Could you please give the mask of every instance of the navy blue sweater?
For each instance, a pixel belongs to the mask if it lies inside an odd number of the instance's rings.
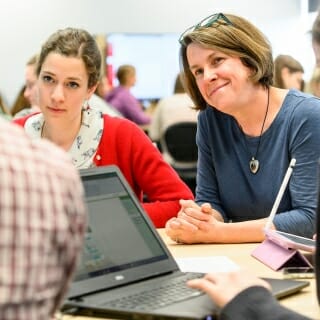
[[[311,237],[315,232],[315,214],[317,202],[317,184],[318,160],[320,156],[320,99],[300,92],[296,90],[290,90],[287,95],[279,112],[271,125],[262,135],[257,158],[260,163],[260,170],[255,174],[251,173],[249,167],[249,161],[256,152],[260,137],[248,137],[242,132],[234,118],[209,106],[199,114],[197,137],[197,143],[199,152],[196,197],[197,203],[210,202],[213,208],[220,212],[226,221],[236,222],[263,218],[268,216],[272,207],[291,158],[296,158],[296,164],[286,192],[281,202],[274,221],[275,226],[279,230],[304,236]]]

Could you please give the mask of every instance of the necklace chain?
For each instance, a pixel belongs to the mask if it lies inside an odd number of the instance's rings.
[[[267,96],[267,103],[266,110],[259,137],[258,144],[255,154],[255,155],[252,156],[250,162],[249,160],[249,165],[250,171],[254,174],[256,174],[258,172],[260,164],[258,159],[257,158],[261,141],[262,135],[266,120],[268,112],[269,106],[270,93],[268,87]],[[245,135],[244,135],[246,147],[249,152],[249,150]]]

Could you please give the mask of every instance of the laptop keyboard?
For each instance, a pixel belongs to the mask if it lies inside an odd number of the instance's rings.
[[[165,285],[131,295],[124,297],[108,301],[108,305],[114,308],[127,309],[132,309],[147,310],[154,309],[167,306],[174,303],[186,300],[193,297],[205,294],[201,291],[190,288],[186,285],[186,281],[191,279],[203,277],[203,274],[197,273],[187,273],[182,276],[177,278],[173,278],[170,282]]]

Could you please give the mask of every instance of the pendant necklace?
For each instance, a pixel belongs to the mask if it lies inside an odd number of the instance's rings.
[[[259,136],[258,145],[256,150],[255,155],[252,156],[250,161],[249,162],[249,166],[251,173],[255,174],[258,172],[260,163],[259,162],[258,158],[257,160],[260,144],[262,135],[264,127],[268,112],[269,106],[269,98],[270,96],[269,89],[268,87],[267,104],[266,111],[262,125],[261,131]],[[247,149],[249,150],[246,139],[246,137],[244,136]]]

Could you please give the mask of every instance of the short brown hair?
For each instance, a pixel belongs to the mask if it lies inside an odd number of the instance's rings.
[[[131,65],[120,65],[118,69],[116,75],[118,80],[121,86],[126,84],[128,75],[131,75],[136,73],[135,67]]]

